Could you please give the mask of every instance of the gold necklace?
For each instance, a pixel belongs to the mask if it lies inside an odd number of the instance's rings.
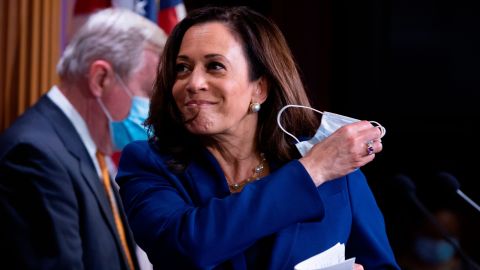
[[[268,166],[264,153],[260,153],[261,158],[260,162],[253,170],[252,168],[253,173],[251,176],[244,180],[238,183],[232,183],[232,184],[228,181],[228,177],[227,180],[228,186],[231,193],[236,193],[241,191],[245,185],[246,185],[254,181],[259,179],[267,166]]]

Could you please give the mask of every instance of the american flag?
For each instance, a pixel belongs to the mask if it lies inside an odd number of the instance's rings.
[[[158,24],[167,34],[170,34],[175,25],[186,16],[186,9],[182,0],[76,0],[74,4],[73,13],[73,17],[78,16],[85,16],[97,10],[110,7],[123,7],[132,10],[141,15],[144,16]]]
[[[158,15],[158,23],[161,28],[168,34],[170,34],[175,25],[186,16],[186,10],[182,0],[161,0]]]

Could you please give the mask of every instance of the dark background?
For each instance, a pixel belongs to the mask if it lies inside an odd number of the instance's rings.
[[[401,258],[410,249],[412,232],[418,227],[422,217],[392,180],[399,172],[408,176],[417,184],[417,194],[430,210],[446,207],[457,213],[462,224],[461,247],[478,262],[480,258],[479,237],[475,230],[480,226],[480,214],[457,196],[443,191],[436,174],[442,170],[455,175],[461,184],[461,190],[479,203],[480,191],[477,187],[477,173],[480,166],[480,141],[476,135],[480,108],[479,102],[480,70],[480,5],[477,1],[389,0],[332,0],[310,1],[303,0],[289,1],[284,0],[254,1],[206,1],[192,0],[184,2],[188,10],[207,5],[247,5],[273,19],[282,30],[294,54],[313,103],[316,108],[357,118],[377,121],[386,127],[388,133],[382,140],[384,149],[373,162],[362,168],[366,175],[384,214],[390,239],[397,257]]]

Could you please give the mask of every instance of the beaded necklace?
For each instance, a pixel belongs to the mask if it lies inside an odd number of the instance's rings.
[[[244,180],[238,183],[230,183],[230,180],[229,182],[227,177],[227,180],[228,186],[231,193],[236,193],[241,191],[245,185],[246,185],[254,181],[259,179],[267,166],[268,166],[264,153],[260,153],[261,158],[260,162],[253,170],[252,168],[253,173],[251,176]]]

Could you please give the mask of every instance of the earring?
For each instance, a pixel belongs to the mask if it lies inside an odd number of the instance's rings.
[[[261,108],[261,104],[256,102],[251,102],[250,105],[250,112],[255,113],[259,112]]]

